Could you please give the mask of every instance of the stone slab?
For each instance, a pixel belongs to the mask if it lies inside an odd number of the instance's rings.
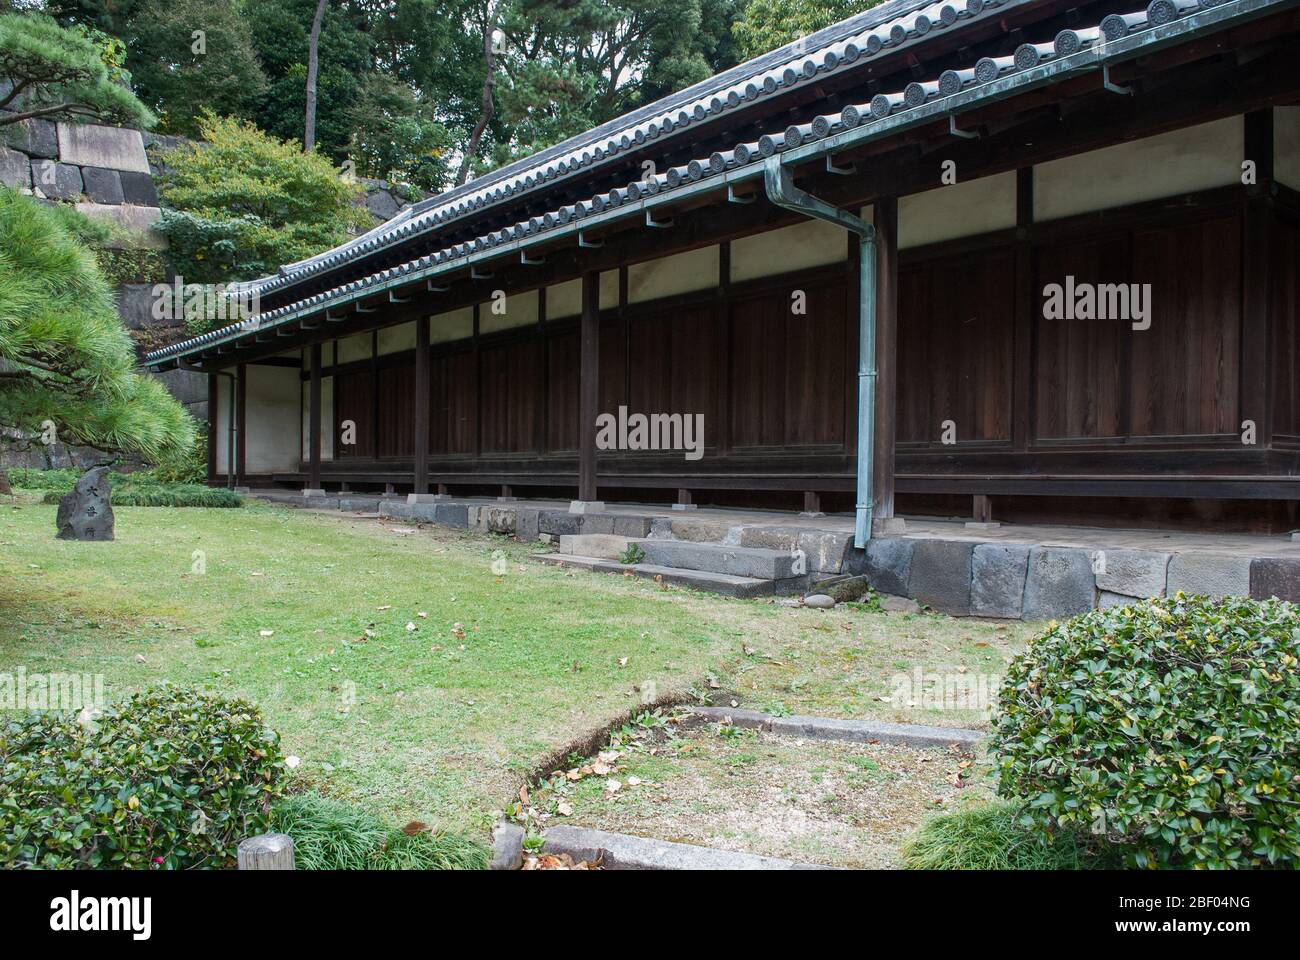
[[[1096,596],[1095,582],[1090,553],[1082,549],[1047,547],[1033,547],[1030,552],[1025,587],[1022,617],[1027,620],[1067,619],[1095,608]]]
[[[803,552],[806,563],[806,571],[810,573],[837,574],[843,572],[846,555],[853,539],[853,534],[809,528],[769,526],[743,526],[738,532],[737,543],[742,546],[781,550],[787,552],[798,550]]]
[[[554,510],[544,510],[539,514],[537,531],[555,536],[577,534],[581,532],[582,515],[571,514],[566,511]]]
[[[915,542],[912,553],[907,594],[920,602],[949,615],[962,616],[970,614],[971,578],[973,543],[960,541],[922,540]]]
[[[88,216],[114,223],[120,230],[120,235],[109,242],[108,246],[126,249],[167,249],[167,239],[154,227],[162,212],[159,208],[126,204],[114,205],[84,201],[76,204],[77,210]]]
[[[500,823],[492,831],[492,856],[490,864],[490,870],[518,870],[522,865],[522,854],[525,837],[525,829],[517,824]]]
[[[440,525],[464,529],[468,527],[468,512],[466,504],[438,503],[434,505],[434,513],[433,522]]]
[[[53,159],[59,157],[59,146],[56,127],[53,122],[37,118],[22,121],[0,127],[0,137],[11,147],[36,159]]]
[[[544,833],[543,852],[555,855],[565,854],[577,861],[600,861],[606,870],[797,870],[830,868],[772,857],[716,849],[571,826],[559,825],[550,827]]]
[[[122,190],[124,203],[147,207],[158,207],[160,203],[156,185],[151,174],[134,171],[117,171]]]
[[[515,525],[514,534],[516,538],[530,542],[536,540],[540,534],[539,524],[541,511],[536,508],[524,506],[518,506],[514,508],[515,518]]]
[[[1097,607],[1104,610],[1132,605],[1132,604],[1144,602],[1132,596],[1104,591],[1099,591]]]
[[[795,558],[785,551],[740,547],[708,542],[666,541],[647,539],[642,544],[647,563],[665,567],[688,569],[762,579],[787,579],[795,576]]]
[[[614,515],[613,535],[638,539],[647,537],[650,533],[651,527],[651,518],[647,516],[619,515]]]
[[[1256,599],[1275,598],[1300,603],[1300,560],[1292,558],[1256,558],[1251,561],[1250,572],[1250,596]]]
[[[850,550],[846,557],[844,572],[853,574],[864,573],[873,589],[881,593],[908,596],[908,584],[910,579],[912,556],[916,541],[900,538],[869,539],[865,550]]]
[[[632,541],[628,538],[605,534],[581,534],[579,535],[562,535],[559,539],[559,550],[560,554],[577,555],[617,561]]]
[[[1249,557],[1190,552],[1173,554],[1168,569],[1167,592],[1171,595],[1179,591],[1189,594],[1203,594],[1216,597],[1231,596],[1249,596],[1251,589],[1251,561]]]
[[[84,188],[80,169],[75,166],[51,160],[34,160],[31,165],[31,176],[33,188],[46,198],[64,200],[76,200],[82,196]]]
[[[0,185],[14,189],[23,189],[30,188],[31,182],[30,162],[27,156],[21,152],[0,146]]]
[[[582,515],[579,529],[584,534],[597,534],[612,535],[614,528],[614,516],[607,513],[594,513]]]
[[[477,528],[485,532],[515,536],[517,529],[518,508],[490,505],[479,507],[477,521]]]
[[[978,730],[892,723],[883,721],[828,718],[797,715],[779,717],[751,710],[720,707],[690,707],[690,713],[715,721],[730,721],[733,725],[763,730],[774,733],[811,739],[866,743],[878,742],[916,747],[947,747],[954,744],[963,747],[973,747],[984,735]]]
[[[137,130],[93,124],[82,124],[59,122],[57,128],[59,155],[64,162],[84,166],[90,166],[149,173],[149,166],[141,133]]]
[[[977,545],[973,550],[972,563],[970,613],[975,616],[1015,619],[1021,618],[1028,565],[1029,547],[1023,545],[986,543]]]
[[[93,202],[104,204],[120,204],[124,202],[122,183],[118,171],[104,168],[87,166],[81,169],[85,195]]]
[[[1117,549],[1098,550],[1094,562],[1097,588],[1104,591],[1143,599],[1165,595],[1170,554],[1149,551]]]

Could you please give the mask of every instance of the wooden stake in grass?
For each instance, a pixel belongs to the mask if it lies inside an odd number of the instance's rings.
[[[240,842],[237,849],[238,870],[295,870],[294,843],[291,837],[282,833],[269,833],[248,838]]]

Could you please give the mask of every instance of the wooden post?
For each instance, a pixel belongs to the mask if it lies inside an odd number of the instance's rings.
[[[988,495],[973,495],[972,513],[974,522],[981,524],[987,524],[991,523],[993,519],[992,502]]]
[[[430,404],[429,338],[429,320],[421,316],[416,322],[416,341],[414,397],[414,494],[428,493],[428,444]]]
[[[294,843],[291,837],[282,833],[269,833],[248,838],[240,842],[237,848],[237,864],[239,870],[295,870]]]
[[[599,413],[599,372],[600,276],[598,272],[590,271],[583,274],[579,378],[579,414],[580,418],[578,500],[592,503],[597,500],[596,459],[596,423]]]
[[[322,415],[321,374],[322,354],[320,344],[314,344],[311,348],[311,372],[309,394],[309,469],[308,490],[321,490],[321,419]]]
[[[896,197],[876,199],[873,205],[873,216],[876,233],[876,352],[877,369],[873,465],[873,519],[877,521],[894,518],[897,356],[898,233],[898,206]]]
[[[804,491],[803,500],[804,504],[803,509],[803,513],[807,515],[821,515],[820,495],[814,491]]]
[[[234,471],[236,487],[245,485],[246,463],[246,423],[247,365],[241,364],[236,367],[236,454]]]
[[[1274,134],[1272,109],[1265,109],[1245,114],[1245,160],[1254,162],[1256,183],[1247,187],[1243,221],[1243,308],[1240,361],[1241,382],[1239,415],[1227,424],[1229,430],[1243,429],[1240,424],[1247,419],[1255,424],[1255,446],[1244,448],[1248,453],[1271,448],[1273,443],[1273,359],[1271,310],[1273,254],[1270,243],[1274,216],[1272,205]]]
[[[219,380],[217,374],[208,374],[207,452],[208,458],[208,467],[207,482],[209,486],[216,487],[217,467],[217,452],[218,414],[220,401]]]

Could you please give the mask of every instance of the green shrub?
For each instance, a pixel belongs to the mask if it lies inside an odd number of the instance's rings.
[[[904,865],[910,869],[971,870],[1070,870],[1118,867],[1122,858],[1114,847],[1086,834],[1060,830],[1047,834],[1033,830],[1021,822],[1019,804],[997,801],[933,817],[907,839],[903,848]]]
[[[182,475],[187,468],[182,462],[173,466],[129,473],[111,473],[109,477],[112,488],[111,503],[117,506],[237,508],[243,505],[242,498],[229,489],[209,487],[199,483],[172,482],[162,477]],[[43,502],[56,505],[60,498],[71,491],[80,475],[78,471],[69,469],[33,470],[20,468],[11,472],[11,484],[17,488],[44,490]]]
[[[302,793],[285,797],[276,804],[273,814],[274,829],[287,834],[294,839],[296,867],[300,869],[484,869],[489,856],[483,845],[469,839],[450,834],[421,831],[409,835],[384,823],[380,818],[355,804],[313,793]]]
[[[238,841],[268,830],[271,805],[280,794],[283,766],[277,734],[266,726],[258,708],[247,701],[210,695],[193,688],[168,685],[130,696],[88,726],[65,714],[36,712],[0,724],[0,866],[7,868],[156,868],[225,867],[233,864]]]
[[[1295,866],[1300,860],[1300,681],[1300,622],[1296,608],[1287,602],[1178,596],[1088,613],[1063,624],[1051,624],[1007,670],[994,719],[993,751],[998,763],[998,793],[1025,802],[1025,820],[1042,829],[1086,829],[1122,844],[1133,866],[1202,867]]]

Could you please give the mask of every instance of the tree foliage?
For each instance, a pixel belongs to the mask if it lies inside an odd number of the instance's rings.
[[[91,251],[67,225],[79,216],[67,208],[57,212],[27,196],[0,187],[0,429],[10,435],[39,436],[53,423],[59,440],[136,453],[153,460],[188,446],[192,442],[194,423],[159,381],[136,373],[133,344],[116,311],[112,293],[96,265]]]
[[[168,237],[173,264],[187,283],[237,281],[272,272],[279,266],[305,258],[345,241],[350,231],[370,226],[368,215],[353,203],[360,190],[318,153],[303,153],[298,142],[277,140],[245,121],[204,113],[198,120],[203,144],[186,144],[166,154],[160,193],[167,209],[158,227]]]
[[[878,5],[883,0],[748,0],[742,15],[732,27],[740,58],[746,59],[755,57]]]
[[[121,43],[85,27],[64,28],[46,15],[33,13],[0,13],[0,107],[9,112],[0,113],[0,127],[31,118],[97,122],[144,126],[152,125],[154,118],[128,87],[129,78],[121,64]]]
[[[246,23],[231,0],[144,0],[137,7],[129,32],[127,62],[139,97],[160,116],[159,129],[170,134],[198,136],[198,111],[207,109],[222,115],[250,118],[267,85]]]

